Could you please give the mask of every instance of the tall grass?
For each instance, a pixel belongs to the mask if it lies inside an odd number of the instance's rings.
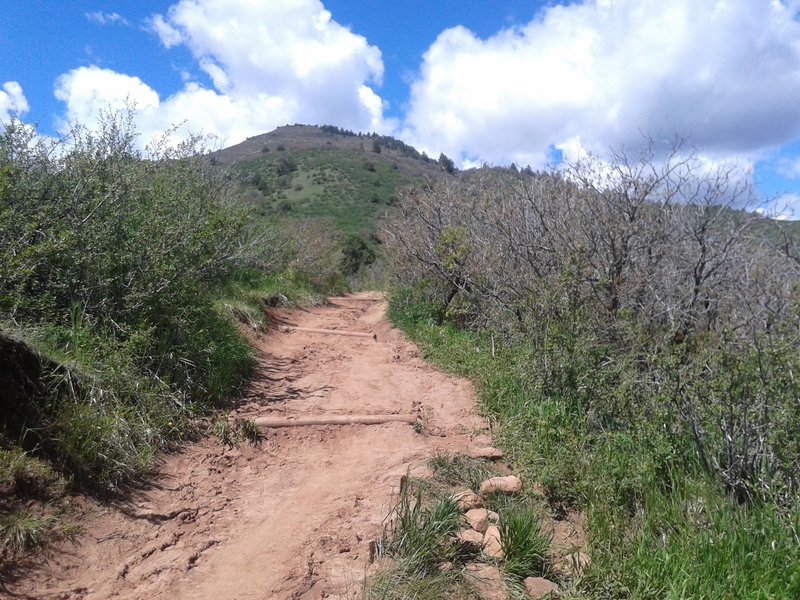
[[[384,535],[386,549],[389,554],[401,558],[408,570],[423,575],[435,572],[442,562],[454,560],[458,555],[458,547],[451,543],[448,538],[459,530],[460,514],[457,503],[451,498],[438,499],[432,506],[424,506],[422,492],[418,488],[415,493],[410,489],[408,477],[402,479],[398,502],[389,520],[390,525]]]
[[[545,574],[545,558],[550,546],[551,540],[541,533],[540,514],[526,506],[513,506],[507,510],[503,511],[499,525],[501,544],[504,560],[504,571],[521,580],[530,576],[541,576]]]
[[[387,519],[387,524],[378,545],[379,552],[393,558],[393,564],[370,578],[363,592],[365,598],[386,600],[406,598],[433,599],[461,599],[477,597],[472,588],[461,575],[465,562],[476,553],[455,542],[455,535],[459,532],[461,512],[450,494],[438,494],[422,480],[413,480],[403,477],[397,502]]]
[[[664,425],[659,416],[601,427],[591,408],[600,402],[625,401],[625,378],[609,371],[614,365],[592,364],[590,352],[572,352],[557,363],[558,374],[530,367],[536,363],[537,350],[525,342],[503,343],[489,331],[474,333],[438,323],[431,310],[405,293],[397,293],[390,304],[390,316],[420,346],[423,356],[452,372],[468,376],[476,382],[485,415],[498,423],[499,441],[509,459],[524,480],[542,483],[548,499],[560,511],[565,504],[587,512],[590,540],[588,549],[593,564],[572,583],[571,593],[580,598],[732,598],[800,598],[800,510],[796,504],[778,505],[761,501],[741,504],[702,466],[689,439]],[[535,554],[527,564],[537,567]]]

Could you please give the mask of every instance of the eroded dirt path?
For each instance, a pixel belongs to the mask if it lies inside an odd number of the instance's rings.
[[[188,599],[349,598],[357,595],[370,568],[370,542],[378,537],[402,474],[422,467],[436,451],[467,452],[488,443],[483,421],[477,416],[471,384],[443,374],[418,359],[416,350],[385,318],[385,302],[377,295],[359,294],[320,307],[277,313],[278,327],[254,340],[259,356],[259,370],[249,393],[232,418],[296,417],[338,415],[423,414],[425,425],[421,435],[409,424],[315,426],[269,430],[260,445],[226,449],[210,438],[165,458],[153,485],[131,496],[126,505],[87,506],[86,532],[76,546],[64,546],[24,578],[10,585],[11,597],[64,599]],[[376,338],[321,334],[301,329],[331,329],[372,334]]]

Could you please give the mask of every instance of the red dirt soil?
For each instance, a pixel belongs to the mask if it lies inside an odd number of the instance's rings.
[[[260,363],[249,392],[230,418],[292,418],[352,415],[422,415],[422,433],[406,422],[371,425],[319,425],[265,430],[260,445],[226,449],[215,438],[184,446],[181,451],[164,457],[150,485],[130,495],[125,502],[106,505],[75,499],[82,507],[84,533],[75,545],[61,544],[29,572],[0,590],[4,597],[69,600],[132,599],[208,600],[358,597],[371,569],[370,542],[378,538],[403,474],[423,471],[426,460],[437,452],[466,453],[489,443],[485,423],[477,414],[471,383],[445,375],[417,358],[417,349],[387,322],[385,301],[378,294],[356,294],[321,307],[272,313],[277,328],[253,338]],[[308,331],[323,329],[374,334],[375,338],[320,333]]]

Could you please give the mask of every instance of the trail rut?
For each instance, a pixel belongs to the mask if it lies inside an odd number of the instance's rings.
[[[60,546],[30,572],[0,590],[10,598],[75,600],[158,598],[203,600],[356,597],[370,569],[370,542],[377,538],[403,474],[424,469],[426,459],[437,452],[468,452],[489,442],[484,421],[477,416],[473,391],[469,382],[442,374],[418,358],[416,348],[387,322],[385,301],[378,295],[361,294],[334,299],[326,306],[273,313],[276,328],[253,339],[260,364],[248,392],[230,419],[297,419],[381,415],[420,415],[422,431],[407,423],[324,425],[266,429],[261,444],[228,449],[211,439],[184,446],[180,452],[165,456],[151,483],[122,502],[104,505],[76,498],[85,529],[77,544]],[[331,331],[369,335],[330,335]]]

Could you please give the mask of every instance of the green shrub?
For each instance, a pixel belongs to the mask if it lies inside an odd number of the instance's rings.
[[[376,258],[375,251],[367,245],[364,239],[359,236],[349,235],[344,243],[342,252],[343,254],[341,268],[345,275],[351,275],[356,273],[365,267],[374,263]]]
[[[22,430],[7,432],[38,457],[46,458],[76,482],[97,490],[107,490],[146,472],[158,450],[190,433],[189,419],[195,414],[226,403],[241,390],[253,362],[252,351],[239,334],[236,323],[215,307],[219,290],[241,270],[279,266],[267,243],[267,231],[250,224],[251,209],[240,200],[232,178],[206,158],[200,139],[192,139],[174,148],[159,139],[143,153],[136,148],[131,113],[104,114],[94,129],[77,124],[61,147],[16,121],[5,125],[0,138],[0,319],[41,351],[40,370],[33,385],[41,391]]]

